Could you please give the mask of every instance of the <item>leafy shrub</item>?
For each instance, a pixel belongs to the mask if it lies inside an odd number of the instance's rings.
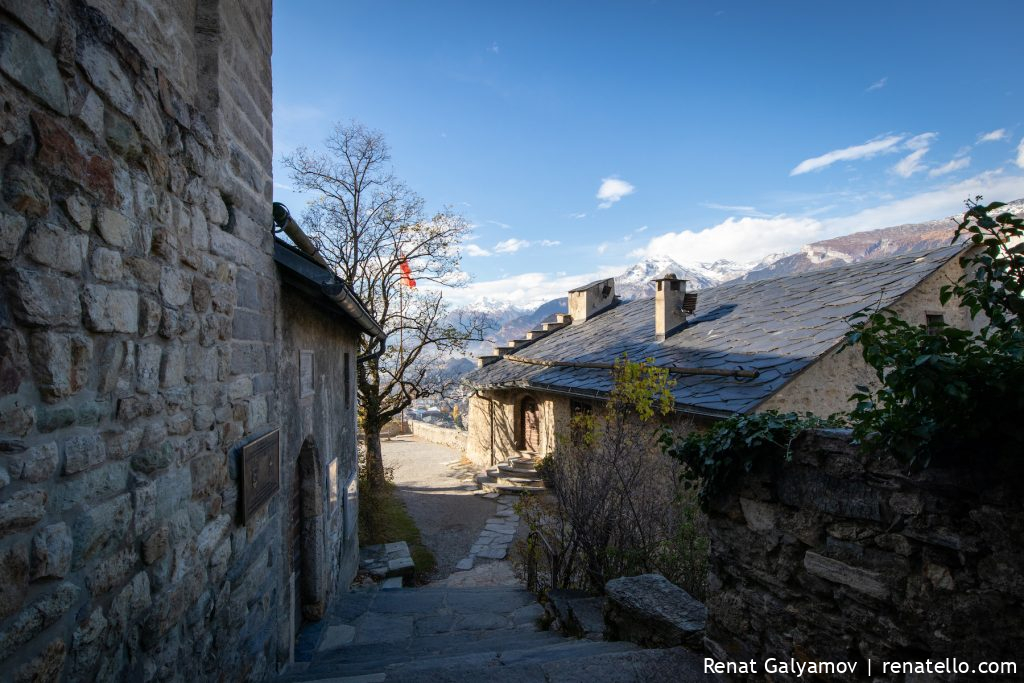
[[[859,346],[866,363],[875,371],[880,387],[858,387],[850,420],[855,438],[873,451],[885,450],[915,466],[926,467],[933,458],[948,459],[983,452],[987,458],[1012,459],[1024,452],[1024,434],[1015,424],[1024,410],[1024,253],[1018,240],[1024,235],[1024,219],[998,211],[1005,204],[980,205],[977,197],[969,206],[955,233],[954,242],[964,236],[975,247],[959,259],[966,272],[957,282],[941,287],[940,301],[944,304],[955,296],[981,327],[976,333],[942,324],[913,325],[887,309],[861,314],[847,337],[847,346]]]
[[[810,413],[802,414],[768,411],[761,413],[738,415],[716,423],[704,432],[691,432],[679,439],[668,430],[661,436],[661,444],[666,454],[680,461],[686,466],[682,474],[685,481],[699,490],[699,501],[705,505],[716,496],[730,489],[742,474],[750,472],[756,464],[769,464],[789,461],[792,456],[792,445],[796,438],[807,429],[842,426],[843,422],[839,417],[820,418]]]

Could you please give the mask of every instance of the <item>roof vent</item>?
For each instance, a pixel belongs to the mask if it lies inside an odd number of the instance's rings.
[[[655,299],[655,340],[660,343],[686,322],[687,314],[696,308],[696,293],[686,294],[686,280],[679,280],[674,273],[668,273],[660,278],[653,280],[656,286]],[[687,298],[692,296],[692,308],[687,311]]]

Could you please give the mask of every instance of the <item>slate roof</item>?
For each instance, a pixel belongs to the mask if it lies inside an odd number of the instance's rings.
[[[634,360],[653,358],[656,365],[729,369],[759,370],[757,379],[673,374],[676,385],[672,391],[680,411],[719,416],[751,411],[818,358],[841,342],[849,327],[848,318],[859,310],[889,305],[959,253],[965,247],[957,245],[771,279],[723,285],[699,291],[697,313],[663,343],[654,342],[654,300],[650,298],[623,303],[581,324],[572,324],[516,350],[514,356],[559,361],[612,363],[624,353]],[[604,395],[612,388],[609,370],[529,365],[502,359],[466,375],[463,382],[475,389],[519,386],[579,395]]]

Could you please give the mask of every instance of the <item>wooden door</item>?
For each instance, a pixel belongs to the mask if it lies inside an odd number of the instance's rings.
[[[521,413],[520,420],[521,430],[520,449],[526,451],[535,452],[539,450],[540,436],[540,424],[538,406],[536,400],[530,397],[527,397],[522,400],[520,408]]]

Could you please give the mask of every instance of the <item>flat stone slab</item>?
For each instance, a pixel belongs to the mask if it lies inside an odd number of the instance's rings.
[[[478,557],[489,559],[504,559],[507,554],[507,547],[486,547],[481,549],[477,554]]]
[[[406,541],[360,547],[360,566],[378,580],[397,576],[411,579],[415,573],[415,567]]]
[[[467,571],[472,569],[474,565],[474,557],[470,556],[459,561],[455,566],[455,571]]]
[[[354,641],[356,630],[352,625],[339,624],[328,627],[325,632],[317,649],[320,651],[330,650],[350,644]]]
[[[649,647],[670,647],[682,645],[697,649],[701,648],[707,616],[706,606],[659,574],[646,574],[633,577],[618,578],[608,582],[605,587],[607,599],[605,618],[611,634],[620,640],[625,640]]]

